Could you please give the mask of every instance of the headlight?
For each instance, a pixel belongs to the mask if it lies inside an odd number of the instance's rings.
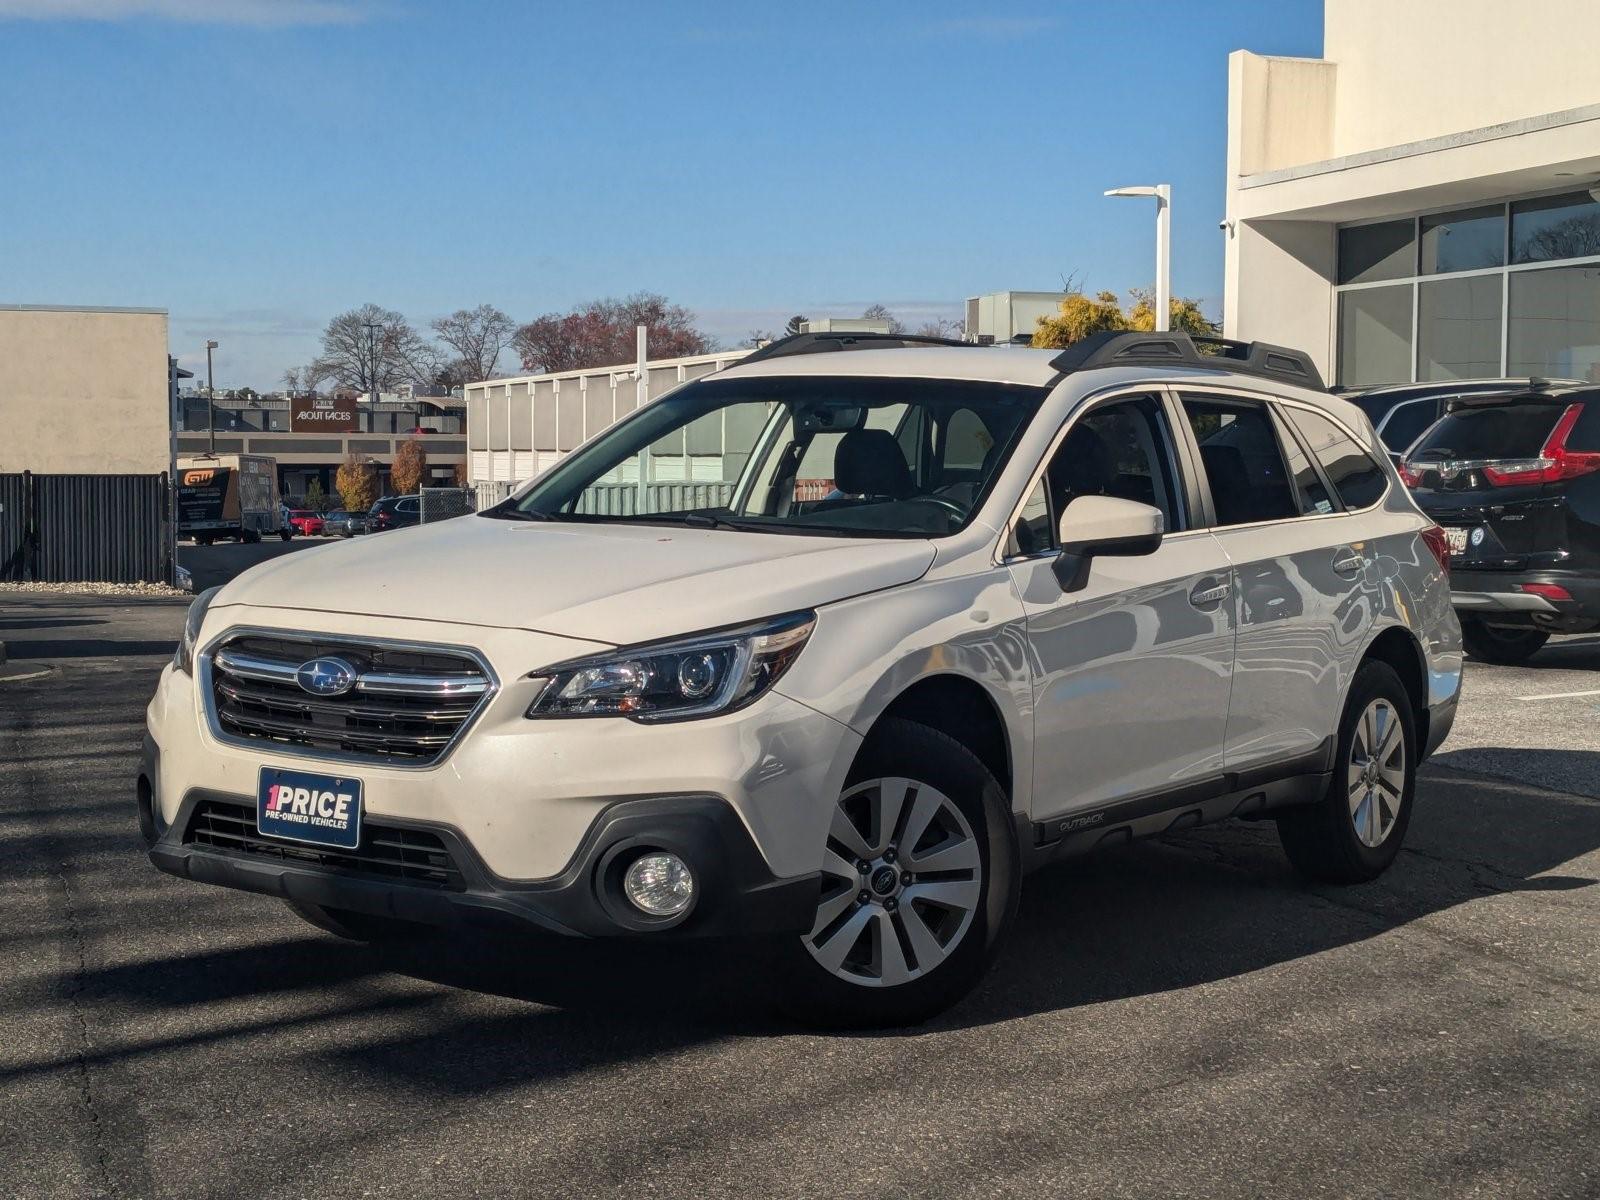
[[[182,638],[174,654],[172,662],[176,669],[188,674],[193,673],[193,659],[197,638],[207,610],[215,595],[220,590],[220,586],[210,588],[199,594],[189,607]]]
[[[526,714],[528,718],[626,716],[643,721],[667,721],[732,711],[754,701],[781,676],[801,651],[814,626],[815,614],[805,611],[749,626],[614,651],[562,664],[534,674],[545,683]]]

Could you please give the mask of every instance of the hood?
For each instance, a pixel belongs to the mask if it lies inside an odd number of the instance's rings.
[[[219,593],[214,603],[396,617],[522,629],[612,644],[642,642],[779,615],[914,581],[924,575],[935,555],[929,541],[807,537],[666,526],[513,521],[471,516],[283,554],[240,575]]]

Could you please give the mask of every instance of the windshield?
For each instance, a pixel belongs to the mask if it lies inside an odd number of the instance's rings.
[[[1411,450],[1408,457],[1413,460],[1493,460],[1537,457],[1565,408],[1564,402],[1524,402],[1492,407],[1464,407],[1448,414],[1431,427]]]
[[[602,435],[488,515],[504,518],[641,523],[678,523],[759,531],[821,533],[839,536],[946,536],[967,524],[1048,389],[987,382],[892,378],[792,378],[703,380],[675,390]]]

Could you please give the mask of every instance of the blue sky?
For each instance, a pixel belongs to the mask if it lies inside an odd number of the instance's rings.
[[[1102,199],[1105,187],[1170,180],[1174,187],[1174,289],[1220,311],[1227,52],[1321,53],[1321,0],[1149,0],[1005,4],[496,2],[412,0],[0,0],[0,302],[165,306],[172,313],[172,349],[187,364],[203,363],[205,337],[218,338],[218,385],[278,386],[283,369],[309,359],[327,317],[369,300],[404,312],[419,324],[455,308],[491,301],[521,320],[598,296],[653,289],[695,309],[706,329],[729,345],[792,314],[852,314],[883,301],[912,321],[957,312],[962,297],[998,289],[1056,289],[1069,274],[1091,290],[1148,284],[1154,274],[1150,202]]]

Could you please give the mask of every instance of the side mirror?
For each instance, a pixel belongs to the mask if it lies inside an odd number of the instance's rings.
[[[1124,499],[1100,496],[1080,496],[1070,502],[1060,518],[1058,533],[1060,552],[1052,565],[1054,573],[1064,593],[1076,592],[1086,586],[1093,558],[1100,556],[1141,556],[1151,554],[1160,546],[1164,533],[1164,514],[1152,506]]]

